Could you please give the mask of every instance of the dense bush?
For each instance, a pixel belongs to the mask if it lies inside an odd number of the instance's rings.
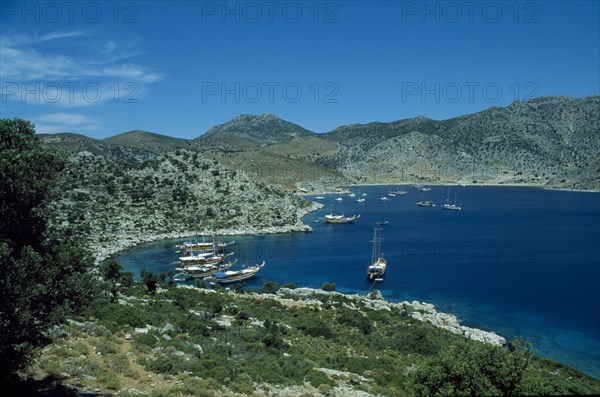
[[[456,343],[445,347],[439,354],[425,360],[413,374],[411,381],[412,389],[416,395],[426,396],[433,395],[522,395],[522,380],[531,359],[531,354],[528,347],[518,347],[508,352],[496,346],[464,340],[460,340]]]
[[[28,365],[33,347],[43,339],[43,332],[52,325],[64,320],[66,315],[77,311],[90,300],[95,292],[95,284],[89,271],[93,263],[91,256],[74,237],[75,229],[65,229],[61,234],[48,228],[44,205],[57,176],[66,164],[66,155],[40,143],[35,135],[34,127],[31,123],[18,119],[0,119],[0,383],[15,377],[17,371]]]
[[[114,332],[124,325],[132,327],[142,327],[150,323],[150,319],[147,313],[139,308],[134,306],[111,303],[107,300],[101,299],[97,299],[82,311],[83,315],[89,318],[94,318],[98,320],[100,324],[110,329]]]
[[[372,329],[372,325],[370,319],[366,317],[358,311],[345,309],[341,312],[338,318],[339,323],[357,328],[365,334],[371,333]]]

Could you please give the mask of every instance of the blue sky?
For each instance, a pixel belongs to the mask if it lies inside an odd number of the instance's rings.
[[[325,132],[344,124],[390,121],[422,115],[439,120],[541,96],[558,95],[577,97],[600,94],[600,1],[525,1],[429,2],[413,1],[359,2],[270,1],[242,2],[200,1],[81,1],[79,2],[9,1],[0,2],[0,104],[2,117],[21,117],[35,122],[38,132],[77,132],[99,139],[136,128],[189,139],[240,114],[270,112],[315,132]]]

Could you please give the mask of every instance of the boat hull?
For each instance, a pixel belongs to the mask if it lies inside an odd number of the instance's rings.
[[[385,273],[387,267],[387,263],[384,258],[379,258],[375,263],[371,264],[367,270],[367,278],[370,280],[374,280],[382,277]]]
[[[356,215],[351,217],[339,216],[338,216],[329,215],[325,216],[325,222],[331,224],[342,224],[351,223],[353,222],[360,217],[360,215]]]
[[[236,271],[218,272],[211,276],[211,279],[220,284],[228,284],[243,281],[251,278],[255,276],[258,271],[264,266],[265,262],[261,264],[249,268]]]

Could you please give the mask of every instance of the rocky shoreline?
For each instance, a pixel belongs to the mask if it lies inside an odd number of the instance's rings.
[[[201,231],[195,230],[190,230],[174,232],[157,233],[144,235],[132,236],[121,236],[114,240],[106,243],[102,243],[92,244],[91,249],[94,254],[95,260],[95,264],[98,265],[103,261],[112,256],[120,252],[134,247],[141,244],[164,239],[168,239],[183,238],[196,235],[201,236],[212,236],[212,230],[206,229]],[[313,232],[312,227],[299,221],[297,224],[282,226],[269,226],[261,227],[245,225],[234,228],[225,229],[219,231],[219,235],[228,235],[226,236],[253,234],[260,232],[266,234],[274,234],[298,232]],[[310,206],[297,210],[298,216],[301,220],[308,214],[322,208],[323,204],[313,202]],[[92,241],[98,241],[98,239],[92,239]]]
[[[318,298],[321,296],[341,296],[353,302],[348,304],[352,309],[356,309],[355,303],[362,303],[367,307],[374,310],[381,310],[390,311],[394,309],[409,313],[412,318],[424,322],[430,323],[435,327],[443,329],[455,334],[461,335],[469,339],[503,347],[506,343],[506,339],[492,332],[460,325],[459,319],[454,315],[437,311],[434,305],[416,301],[395,303],[387,301],[382,297],[379,291],[372,293],[367,296],[363,296],[355,294],[345,294],[333,291],[326,291],[309,288],[298,288],[294,289],[284,288],[280,288],[276,295],[272,294],[265,294],[260,296],[267,296],[277,300],[284,305],[289,304],[295,304],[286,301],[286,297],[292,297],[304,303],[308,306],[314,306],[318,307],[324,304]]]

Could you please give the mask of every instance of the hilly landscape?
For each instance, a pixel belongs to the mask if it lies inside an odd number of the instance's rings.
[[[523,183],[553,188],[594,189],[600,188],[597,176],[600,172],[600,96],[577,99],[558,97],[538,98],[527,102],[519,101],[503,108],[496,107],[477,113],[441,121],[421,117],[393,122],[342,126],[322,136],[340,145],[340,149],[335,155],[318,158],[315,163],[341,171],[346,177],[366,183],[391,183],[414,182],[437,183]]]
[[[70,164],[53,196],[49,209],[55,226],[78,224],[99,259],[142,241],[199,233],[209,234],[215,228],[228,233],[253,232],[259,230],[283,231],[296,230],[309,231],[310,227],[302,224],[302,216],[318,206],[293,194],[297,190],[319,192],[334,191],[354,183],[400,183],[523,184],[552,188],[600,190],[600,96],[576,99],[563,97],[548,97],[516,102],[504,108],[496,107],[477,113],[441,121],[420,117],[386,123],[353,124],[339,127],[327,133],[317,134],[269,113],[258,115],[242,115],[215,127],[192,141],[149,132],[136,130],[99,140],[72,133],[38,135],[43,142],[67,150],[70,154]]]
[[[58,136],[42,136],[42,141],[71,150],[68,164],[52,191],[46,211],[53,227],[59,229],[75,226],[81,239],[99,262],[112,254],[145,241],[181,236],[267,232],[310,231],[310,227],[302,224],[302,216],[321,205],[300,198],[295,195],[252,180],[241,171],[227,170],[220,164],[204,157],[197,151],[174,149],[146,144],[143,139],[126,141],[129,145],[143,145],[144,149],[90,139],[71,134],[62,134]],[[156,142],[157,136],[152,134],[150,140]]]
[[[351,183],[447,183],[526,184],[546,187],[587,190],[600,188],[597,176],[600,172],[600,96],[577,99],[562,97],[542,97],[527,102],[519,101],[503,108],[495,107],[477,113],[440,121],[419,117],[386,123],[378,122],[341,126],[329,132],[320,134],[312,133],[292,124],[293,128],[272,115],[243,116],[214,128],[195,140],[204,154],[219,161],[227,167],[253,172],[261,164],[272,164],[266,170],[292,170],[296,180],[318,190],[319,182],[325,185]],[[291,181],[267,171],[261,175],[271,177],[271,181],[290,189]],[[285,125],[278,137],[274,137],[275,125]],[[264,137],[255,133],[259,125],[265,133]]]
[[[42,209],[51,231],[77,237],[77,246],[88,251],[97,263],[95,298],[76,316],[46,331],[48,340],[24,375],[29,379],[58,380],[66,395],[251,395],[346,395],[355,397],[444,394],[507,395],[597,394],[598,381],[552,361],[533,357],[530,345],[460,325],[456,317],[435,311],[433,306],[417,302],[388,304],[376,292],[364,297],[335,294],[335,283],[324,282],[321,291],[265,282],[262,292],[245,292],[241,284],[234,289],[210,288],[200,280],[194,288],[179,287],[165,274],[145,273],[139,282],[112,260],[114,271],[109,273],[110,255],[146,241],[193,235],[299,232],[312,231],[302,220],[306,214],[322,206],[294,194],[300,190],[331,191],[352,183],[449,183],[528,184],[546,187],[588,190],[600,190],[600,97],[581,98],[547,97],[442,121],[419,117],[387,123],[352,124],[319,135],[271,114],[243,115],[215,127],[191,141],[145,131],[133,131],[100,140],[72,133],[38,135],[43,144],[61,148],[68,154],[68,163],[51,187]]]
[[[123,161],[142,160],[174,150],[186,150],[199,153],[204,157],[216,161],[228,170],[244,172],[252,179],[290,192],[300,188],[312,191],[330,191],[337,186],[358,183],[400,183],[523,184],[552,188],[587,190],[600,190],[600,96],[583,98],[541,97],[526,102],[518,101],[506,107],[495,107],[476,113],[440,121],[421,116],[387,123],[379,122],[345,125],[325,133],[315,133],[269,113],[257,115],[242,115],[210,129],[196,139],[186,140],[144,131],[132,131],[101,140],[96,140],[75,134],[41,135],[44,141],[66,148],[72,152],[87,151]]]

